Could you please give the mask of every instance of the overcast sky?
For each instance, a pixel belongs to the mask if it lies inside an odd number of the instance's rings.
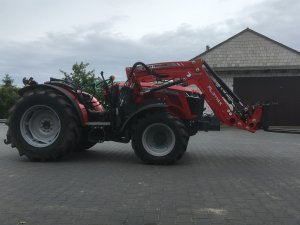
[[[188,60],[204,51],[206,45],[213,46],[248,27],[286,45],[300,51],[300,1],[294,0],[253,0],[249,1],[233,0],[140,0],[56,0],[0,0],[0,77],[8,73],[15,79],[15,83],[20,84],[23,76],[33,76],[40,82],[48,80],[50,76],[55,77],[62,77],[59,69],[70,72],[73,63],[82,61],[90,63],[89,69],[95,69],[98,75],[102,69],[108,75],[114,74],[121,80],[125,79],[125,67],[131,65],[137,61],[143,61],[149,63],[178,60]]]

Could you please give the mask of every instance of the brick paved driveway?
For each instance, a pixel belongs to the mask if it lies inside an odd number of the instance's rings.
[[[99,144],[90,151],[83,153],[77,153],[60,162],[34,163],[30,162],[25,158],[20,158],[15,150],[1,143],[0,148],[0,225],[30,224],[37,225],[58,224],[65,225],[71,224],[86,225],[104,225],[124,224],[133,225],[178,224],[182,225],[197,224],[225,224],[236,225],[251,224],[255,225],[264,224],[292,225],[300,223],[300,135],[259,132],[255,134],[229,129],[219,132],[200,133],[190,140],[188,151],[181,161],[172,166],[153,166],[141,164],[132,151],[130,145],[111,143]],[[4,138],[6,127],[0,123],[0,139]]]

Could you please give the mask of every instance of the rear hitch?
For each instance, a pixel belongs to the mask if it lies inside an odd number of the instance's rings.
[[[11,135],[10,137],[9,133],[8,131],[6,136],[8,137],[5,139],[4,138],[4,143],[7,145],[12,143],[11,140]]]
[[[11,143],[11,141],[8,137],[7,139],[4,139],[4,143],[7,145]]]
[[[12,143],[9,128],[6,135],[6,139],[4,139],[4,143],[7,145]],[[0,122],[4,122],[7,126],[8,124],[8,120],[4,120],[0,121]],[[12,147],[14,147],[13,145]]]

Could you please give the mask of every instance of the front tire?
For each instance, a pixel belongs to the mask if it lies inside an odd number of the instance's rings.
[[[168,113],[162,112],[158,112],[153,114],[148,114],[142,119],[138,120],[137,125],[133,130],[132,139],[132,146],[134,150],[136,155],[143,161],[147,163],[154,164],[171,164],[182,157],[187,147],[188,142],[189,138],[187,130],[185,126],[182,121]]]
[[[32,160],[55,160],[68,154],[71,150],[75,148],[80,138],[79,126],[77,117],[72,107],[63,96],[52,90],[46,89],[36,89],[27,92],[24,94],[11,110],[8,122],[9,130],[12,142],[12,146],[16,146],[20,154],[21,155],[25,155]]]

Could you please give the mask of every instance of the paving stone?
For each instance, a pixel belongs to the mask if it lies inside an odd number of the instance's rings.
[[[111,142],[98,144],[89,151],[74,154],[65,159],[58,162],[38,163],[29,162],[25,157],[19,157],[16,150],[9,147],[0,142],[0,225],[15,225],[21,222],[25,222],[29,225],[33,224],[102,225],[146,225],[191,224],[195,225],[226,224],[253,224],[257,225],[264,224],[300,224],[300,181],[300,141],[298,135],[269,133],[260,131],[254,134],[232,129],[224,129],[220,132],[202,132],[191,138],[185,155],[177,164],[170,166],[155,166],[142,164],[132,150],[130,144],[122,144]],[[4,138],[7,127],[0,124],[0,138]]]

